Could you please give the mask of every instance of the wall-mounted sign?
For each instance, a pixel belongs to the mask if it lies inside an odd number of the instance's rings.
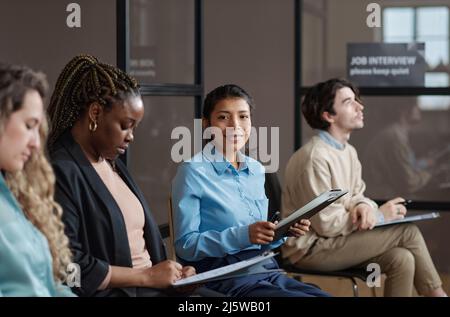
[[[410,87],[417,86],[424,87],[426,66],[425,57],[425,43],[347,43],[347,71],[348,79],[359,86],[369,87],[396,86]]]

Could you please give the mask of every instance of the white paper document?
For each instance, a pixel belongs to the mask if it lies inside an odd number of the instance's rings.
[[[272,252],[269,252],[262,255],[246,260],[235,263],[215,269],[198,274],[176,281],[176,282],[172,285],[176,287],[194,284],[207,282],[234,277],[250,274],[255,274],[255,271],[247,272],[247,269],[261,263],[266,260],[276,255]]]
[[[439,212],[433,212],[429,213],[412,216],[408,216],[402,219],[385,222],[378,223],[374,226],[377,227],[396,224],[412,222],[424,220],[433,219],[439,218],[440,216]]]

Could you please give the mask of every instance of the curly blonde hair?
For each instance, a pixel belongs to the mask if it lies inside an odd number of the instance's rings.
[[[58,282],[65,282],[67,275],[67,267],[71,260],[71,255],[68,239],[64,233],[64,226],[61,219],[62,209],[54,200],[55,177],[52,169],[45,155],[45,147],[48,131],[47,121],[45,117],[39,129],[41,148],[33,153],[20,172],[5,172],[5,179],[10,189],[21,206],[26,217],[47,239],[52,257],[54,279]],[[47,83],[44,74],[33,71],[27,67],[21,66],[0,64],[0,134],[11,113],[20,109],[26,93],[30,90],[36,90],[44,100],[47,87]]]
[[[67,267],[71,260],[71,255],[68,239],[64,232],[64,225],[61,220],[62,212],[61,206],[55,202],[54,197],[55,177],[52,169],[45,155],[45,151],[44,146],[48,129],[46,121],[44,119],[40,127],[41,143],[41,147],[39,151],[35,151],[25,165],[23,170],[13,173],[6,173],[6,181],[9,187],[21,206],[27,219],[40,231],[44,234],[47,239],[52,257],[54,279],[59,282],[65,282],[67,277]]]

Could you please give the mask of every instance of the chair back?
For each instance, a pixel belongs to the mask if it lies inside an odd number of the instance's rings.
[[[271,219],[275,212],[280,211],[281,213],[281,202],[282,190],[280,182],[277,173],[265,173],[265,192],[267,197],[269,201],[268,214],[268,220]]]
[[[173,213],[172,200],[171,196],[169,196],[168,201],[168,215],[169,235],[169,244],[168,248],[169,254],[168,258],[174,261],[176,261],[176,255],[174,241],[174,236],[173,217]]]

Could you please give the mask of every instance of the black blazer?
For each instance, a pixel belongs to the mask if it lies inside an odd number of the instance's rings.
[[[97,291],[97,289],[107,275],[108,265],[127,267],[132,267],[132,263],[126,229],[122,213],[111,194],[76,142],[69,131],[60,137],[52,148],[50,155],[51,162],[56,176],[56,185],[55,200],[63,207],[63,221],[65,225],[65,231],[70,241],[70,245],[74,258],[74,262],[80,265],[81,273],[81,287],[72,289],[80,296],[136,296],[138,290],[134,288],[108,289],[104,291]],[[144,237],[153,265],[167,259],[166,249],[158,228],[142,193],[131,177],[125,166],[120,160],[116,160],[116,166],[118,173],[137,197],[143,206],[145,217]]]

